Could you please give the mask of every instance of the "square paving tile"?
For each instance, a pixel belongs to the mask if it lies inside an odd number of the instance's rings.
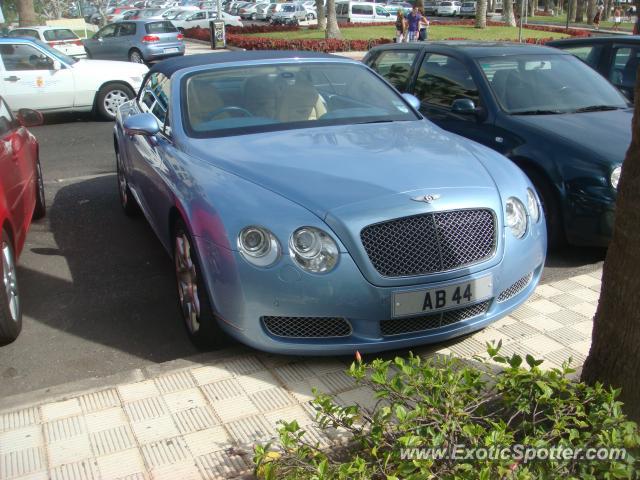
[[[161,417],[167,414],[168,410],[164,403],[162,397],[150,397],[144,399],[131,402],[123,405],[125,411],[131,422],[139,422]]]
[[[152,443],[164,439],[176,436],[180,433],[169,415],[163,417],[151,419],[146,421],[131,424],[131,426],[137,439],[140,444]]]
[[[563,324],[553,319],[548,316],[542,315],[537,315],[539,316],[528,318],[522,321],[525,323],[540,331],[544,332],[561,328]]]
[[[35,424],[39,422],[40,418],[39,408],[37,407],[28,408],[0,414],[0,431],[12,430],[21,428]]]
[[[44,439],[40,425],[32,425],[15,430],[12,430],[4,432],[0,432],[0,454],[6,454],[13,451],[39,447],[44,444]]]
[[[196,383],[194,379],[188,371],[182,371],[171,374],[162,376],[154,379],[157,388],[164,394],[186,390],[195,387]]]
[[[589,337],[571,326],[566,326],[559,329],[547,332],[546,333],[547,336],[566,346],[570,344],[585,340]]]
[[[217,366],[205,366],[197,368],[191,370],[191,373],[195,379],[198,385],[203,385],[221,380],[232,377],[233,373],[223,366],[221,365]]]
[[[275,411],[269,412],[264,414],[265,419],[271,424],[274,430],[279,426],[279,421],[291,422],[295,420],[302,427],[313,424],[315,419],[315,409],[312,413],[300,405],[294,405]]]
[[[184,435],[183,437],[192,456],[196,457],[218,451],[227,449],[231,444],[231,440],[224,427],[220,426],[214,426],[214,427]]]
[[[119,385],[117,388],[120,396],[123,402],[132,402],[137,401],[151,397],[159,396],[161,393],[153,380],[143,381],[129,384]]]
[[[251,374],[243,375],[238,377],[237,380],[244,391],[248,394],[252,394],[261,390],[265,390],[280,386],[280,382],[267,370],[262,370],[264,371],[255,372]]]
[[[127,425],[120,425],[112,428],[92,433],[89,435],[93,452],[97,456],[103,456],[132,448],[136,446],[136,440],[129,426]]]
[[[265,369],[266,368],[262,362],[254,355],[243,355],[245,356],[231,358],[223,362],[224,367],[235,375],[244,375]]]
[[[184,439],[180,437],[175,437],[144,445],[140,448],[145,462],[149,466],[154,467],[162,465],[169,465],[177,463],[187,459],[191,456]]]
[[[527,302],[526,306],[540,313],[547,315],[562,310],[562,307],[552,301],[553,296],[551,300],[543,299],[533,302]]]
[[[549,317],[554,320],[565,325],[570,325],[584,321],[589,320],[587,316],[581,314],[567,309],[563,310],[563,311],[550,314]]]
[[[96,460],[92,459],[87,459],[80,461],[67,464],[61,465],[51,469],[51,480],[99,480],[100,476]]]
[[[93,456],[93,454],[88,434],[83,434],[68,438],[63,441],[52,443],[48,443],[46,447],[48,454],[49,464],[51,468],[88,459]]]
[[[184,434],[206,429],[214,426],[219,423],[219,421],[208,406],[204,406],[180,411],[172,414],[172,418],[180,433]]]
[[[80,415],[82,411],[79,400],[75,398],[68,400],[59,402],[49,403],[41,406],[40,408],[43,421],[47,422],[71,416]]]
[[[133,448],[113,454],[99,457],[96,459],[100,473],[103,479],[112,479],[123,478],[147,471],[141,455],[137,448]]]
[[[108,429],[127,424],[128,420],[123,409],[119,407],[114,407],[103,410],[86,414],[84,419],[87,429],[90,433]]]
[[[563,349],[546,354],[544,357],[557,365],[561,366],[565,362],[571,359],[570,366],[574,368],[578,365],[583,364],[587,357],[580,353],[570,348],[566,347]]]
[[[259,410],[255,404],[246,395],[229,399],[212,402],[213,408],[218,418],[225,422],[231,421],[246,416],[253,415],[259,413]]]
[[[10,451],[5,454],[0,454],[0,479],[11,479],[40,471],[46,469],[46,454],[43,447],[35,447],[14,451]]]
[[[186,460],[186,461],[155,467],[151,469],[151,480],[174,480],[178,479],[183,480],[200,480],[203,478],[193,460]]]
[[[243,390],[238,380],[234,378],[231,378],[200,386],[200,388],[210,403],[213,403],[219,401],[238,397],[243,395]]]
[[[564,346],[564,345],[543,334],[539,334],[534,336],[523,339],[520,344],[525,346],[529,350],[535,352],[537,356],[541,356],[553,351],[561,350]]]
[[[231,455],[221,452],[217,452],[197,457],[195,460],[202,477],[207,480],[226,480],[230,478],[235,477],[251,469],[251,465],[242,457],[238,455]]]
[[[249,395],[249,398],[253,404],[257,407],[259,411],[264,413],[279,409],[288,406],[292,405],[296,402],[293,397],[289,395],[287,391],[280,387],[277,387],[258,391]]]
[[[164,401],[170,413],[174,413],[192,408],[207,406],[207,403],[203,394],[198,388],[192,388],[190,389],[163,395]]]
[[[277,432],[273,431],[270,425],[262,415],[256,415],[229,422],[224,425],[234,441],[236,441],[239,445],[252,447],[257,442],[264,442],[276,436]]]
[[[43,424],[44,434],[48,443],[54,442],[63,441],[79,435],[88,433],[84,417],[82,416],[75,416],[73,417],[68,417],[53,421]]]
[[[504,326],[498,329],[513,339],[519,341],[523,338],[541,333],[539,330],[523,322],[513,324]]]
[[[94,412],[119,406],[120,404],[120,400],[116,389],[114,388],[104,390],[90,393],[78,397],[82,410],[84,413]]]

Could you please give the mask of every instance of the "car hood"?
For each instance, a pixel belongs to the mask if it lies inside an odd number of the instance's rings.
[[[208,139],[190,139],[183,149],[189,154],[199,157],[305,207],[323,219],[340,208],[342,212],[352,209],[384,209],[398,202],[407,206],[407,197],[436,193],[444,189],[455,190],[456,194],[445,195],[448,199],[437,206],[459,207],[448,202],[474,196],[480,201],[484,198],[493,205],[498,197],[494,181],[482,164],[466,146],[470,141],[440,129],[427,121],[402,122],[323,127]],[[408,202],[417,206],[421,202]],[[396,198],[401,193],[401,201]]]
[[[631,122],[633,114],[633,109],[569,114],[526,116],[511,115],[510,119],[518,132],[518,126],[533,128],[543,133],[550,139],[554,138],[562,144],[574,145],[579,149],[586,150],[591,158],[594,154],[604,161],[615,163],[622,163],[631,141]]]
[[[145,65],[121,61],[98,60],[82,59],[72,65],[75,71],[87,72],[100,77],[104,76],[105,80],[111,78],[122,77],[122,79],[129,79],[133,77],[140,77],[140,82],[146,73],[149,69]]]

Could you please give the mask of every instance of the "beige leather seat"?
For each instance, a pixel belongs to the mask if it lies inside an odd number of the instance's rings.
[[[283,122],[293,122],[300,121],[315,120],[319,118],[327,112],[324,102],[315,88],[306,78],[298,76],[293,80],[285,80],[281,93],[281,99],[278,114],[278,119]],[[296,81],[292,86],[288,83],[292,81]]]
[[[243,92],[245,107],[248,110],[256,117],[263,117],[276,119],[278,114],[278,106],[280,99],[280,93],[277,84],[277,77],[266,75],[258,75],[249,78],[244,82]]]
[[[195,128],[200,124],[207,121],[212,120],[211,114],[224,106],[223,100],[209,82],[197,81],[192,80],[187,89],[187,102],[190,121],[191,125]],[[216,118],[225,118],[223,114]]]

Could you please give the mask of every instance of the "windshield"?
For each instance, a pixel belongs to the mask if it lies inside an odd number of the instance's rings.
[[[417,120],[419,116],[413,113],[399,94],[386,83],[363,66],[322,62],[320,63],[288,64],[217,69],[193,74],[183,82],[185,104],[183,117],[187,132],[196,137],[235,135],[294,128],[306,128],[320,126]]]
[[[56,30],[52,30],[44,31],[43,35],[46,41],[50,41],[77,40],[78,36],[70,30],[66,29],[60,29]]]
[[[441,2],[440,6],[452,6],[452,3],[450,2]]]
[[[479,59],[478,62],[503,110],[511,114],[538,114],[569,113],[591,108],[608,109],[626,108],[628,104],[625,98],[608,82],[596,72],[572,55],[555,54],[529,55]]]
[[[282,7],[282,11],[285,12],[293,12],[295,11],[295,7],[292,5],[285,5]]]
[[[189,17],[195,13],[192,11],[183,11],[175,16],[174,19],[178,20],[185,19],[188,17]]]
[[[78,60],[66,55],[60,51],[51,47],[45,43],[39,40],[35,39],[33,40],[42,48],[46,50],[49,54],[62,62],[67,63],[65,64],[71,65],[77,62]]]
[[[468,7],[475,8],[475,3],[463,3],[462,6],[465,7],[470,8]]]

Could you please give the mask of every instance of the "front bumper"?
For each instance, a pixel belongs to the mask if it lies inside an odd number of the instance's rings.
[[[275,353],[302,355],[326,355],[351,354],[355,351],[372,352],[404,348],[443,341],[481,329],[504,316],[522,304],[534,290],[541,276],[546,252],[546,238],[537,237],[529,239],[492,267],[469,274],[464,268],[456,271],[445,281],[398,287],[384,287],[374,286],[366,280],[348,253],[342,253],[338,265],[331,273],[324,275],[313,275],[300,270],[286,254],[273,268],[257,269],[247,263],[237,252],[219,247],[202,238],[195,238],[202,260],[209,293],[221,326],[229,335],[257,349]],[[392,320],[392,296],[396,292],[435,288],[462,283],[491,274],[493,293],[488,300],[488,308],[480,314],[438,327],[390,335],[383,334],[382,322],[405,320],[410,317]],[[350,327],[350,334],[318,338],[285,337],[273,335],[265,326],[264,317],[327,318],[338,318],[346,320]],[[524,277],[528,279],[515,295],[498,298]]]
[[[607,247],[613,233],[615,214],[615,203],[616,199],[609,187],[601,187],[591,186],[572,190],[567,196],[567,206],[565,212],[565,229],[568,242],[573,245],[584,246]]]

